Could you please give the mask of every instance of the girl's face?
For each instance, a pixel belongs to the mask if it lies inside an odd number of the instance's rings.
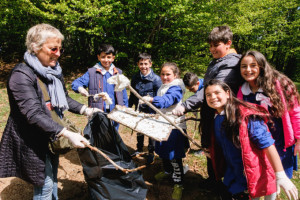
[[[223,111],[229,97],[229,91],[224,91],[222,87],[218,85],[210,85],[205,89],[205,93],[206,99],[208,106],[212,108],[217,110],[218,113],[220,113]]]
[[[255,83],[260,73],[260,68],[254,56],[249,55],[251,56],[246,56],[242,59],[240,67],[241,75],[247,82],[251,83]]]
[[[163,84],[167,84],[170,83],[177,78],[173,71],[170,67],[166,66],[162,68],[160,76]]]

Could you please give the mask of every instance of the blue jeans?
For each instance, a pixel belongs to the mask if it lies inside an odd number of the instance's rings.
[[[45,169],[45,177],[44,185],[42,186],[34,186],[34,193],[33,200],[58,200],[58,195],[57,180],[57,176],[59,159],[59,155],[54,155],[46,154]]]

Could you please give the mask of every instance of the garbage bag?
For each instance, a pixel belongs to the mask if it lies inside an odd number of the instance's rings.
[[[120,170],[116,169],[113,165],[100,154],[87,148],[83,149],[77,149],[83,169],[84,176],[89,188],[89,194],[91,199],[110,200],[142,200],[146,198],[147,188],[141,173],[140,171],[131,172],[126,174]],[[129,169],[137,168],[135,164],[132,160],[127,148],[117,131],[113,126],[111,121],[107,118],[106,114],[100,112],[93,115],[84,130],[84,136],[90,140],[91,145],[96,147],[103,152],[118,165],[124,168]]]

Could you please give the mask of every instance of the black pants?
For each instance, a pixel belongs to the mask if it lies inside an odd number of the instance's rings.
[[[208,179],[212,180],[210,181],[215,181],[216,180],[214,170],[212,165],[212,161],[209,157],[205,157],[207,158],[207,165]]]
[[[223,183],[219,183],[221,184],[218,184],[218,191],[221,198],[221,200],[249,200],[249,194],[244,192],[239,193],[235,194],[231,194],[228,190],[228,189]]]
[[[163,164],[164,170],[172,175],[172,179],[175,184],[177,184],[182,185],[183,181],[183,174],[184,176],[183,170],[183,166],[182,159],[172,159],[174,160],[163,159]]]
[[[141,152],[143,151],[144,141],[144,134],[138,133],[137,134],[137,150]],[[153,153],[154,152],[155,142],[155,141],[150,138],[149,137],[148,149],[149,153]]]

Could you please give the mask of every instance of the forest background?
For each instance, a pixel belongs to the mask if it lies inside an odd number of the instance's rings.
[[[299,65],[300,51],[299,40],[300,10],[299,1],[295,0],[167,0],[104,0],[98,1],[88,0],[0,0],[0,61],[8,63],[21,61],[25,50],[25,39],[27,31],[31,26],[40,23],[49,23],[61,30],[65,38],[63,45],[65,52],[62,56],[60,61],[66,75],[70,72],[77,73],[84,72],[96,62],[95,50],[100,43],[111,43],[117,51],[115,63],[129,77],[138,70],[135,58],[142,52],[148,52],[153,56],[154,71],[158,72],[160,65],[166,61],[172,61],[177,63],[183,72],[191,71],[196,73],[200,76],[204,74],[211,58],[206,40],[209,33],[215,26],[224,25],[229,25],[234,33],[233,46],[239,54],[251,49],[261,51],[276,69],[283,72],[296,82],[300,82],[300,69]]]

